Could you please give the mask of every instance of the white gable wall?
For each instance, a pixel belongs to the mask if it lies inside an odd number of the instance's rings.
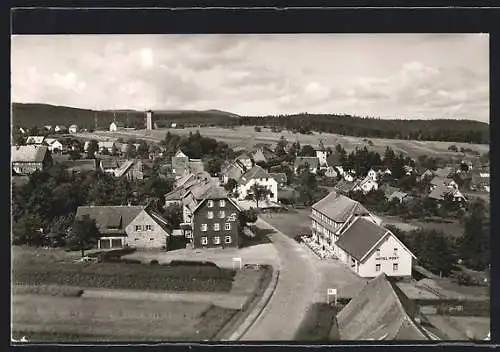
[[[162,248],[167,246],[167,232],[153,220],[153,218],[145,211],[143,210],[124,228],[128,236],[127,242],[130,247],[139,248]],[[151,229],[146,231],[145,225],[149,225]],[[136,231],[136,225],[141,227],[140,231]]]
[[[270,177],[269,178],[265,178],[253,179],[249,180],[246,184],[238,186],[238,190],[239,200],[242,200],[246,198],[252,186],[256,184],[263,186],[269,189],[272,193],[272,195],[267,195],[267,199],[276,203],[278,199],[278,186],[277,182],[274,178]]]
[[[395,237],[394,235],[389,233],[377,247],[380,249],[380,257],[377,257],[377,252],[375,247],[367,258],[359,265],[359,275],[362,277],[377,277],[382,271],[388,276],[411,276],[412,270],[412,257],[411,253],[407,251]],[[393,272],[393,264],[398,263],[398,270]],[[381,269],[377,273],[376,268],[376,264],[380,264]],[[393,248],[397,248],[396,255]]]

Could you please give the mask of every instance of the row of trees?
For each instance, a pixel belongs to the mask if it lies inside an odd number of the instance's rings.
[[[421,140],[430,140],[454,142],[476,143],[489,144],[489,128],[487,124],[476,121],[466,120],[389,120],[373,118],[364,118],[347,115],[305,114],[269,116],[260,117],[246,116],[240,119],[241,125],[278,127],[303,133],[310,131],[316,131],[363,137]]]
[[[485,270],[489,268],[491,258],[490,255],[490,220],[485,202],[481,200],[476,200],[471,205],[468,210],[464,215],[462,221],[464,228],[463,233],[455,239],[448,237],[441,231],[420,229],[408,232],[404,232],[393,226],[387,226],[416,256],[420,264],[435,274],[449,275],[454,269],[459,259],[465,266],[475,270]]]
[[[135,182],[124,179],[115,179],[110,175],[97,171],[90,171],[79,174],[69,175],[61,164],[55,164],[45,172],[36,172],[31,175],[28,183],[21,186],[13,186],[12,195],[12,212],[14,243],[19,244],[38,244],[42,238],[40,233],[62,233],[72,224],[77,207],[81,205],[108,205],[145,204],[149,202],[161,204],[163,200],[163,195],[172,190],[174,180],[162,178],[153,173],[153,176],[142,182]]]

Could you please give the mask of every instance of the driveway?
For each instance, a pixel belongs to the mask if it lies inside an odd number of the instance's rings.
[[[271,299],[261,314],[241,339],[247,341],[262,341],[293,340],[296,332],[308,307],[316,298],[315,292],[320,280],[320,274],[315,270],[314,259],[311,254],[306,248],[277,230],[260,218],[256,224],[259,228],[275,230],[268,235],[276,248],[278,254],[280,275],[276,289]]]

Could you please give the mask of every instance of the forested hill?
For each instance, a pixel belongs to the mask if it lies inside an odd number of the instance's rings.
[[[489,125],[480,121],[464,120],[391,120],[355,117],[347,115],[305,114],[257,117],[253,116],[242,116],[219,110],[198,111],[182,110],[177,111],[170,110],[154,111],[156,120],[159,126],[169,126],[171,122],[187,126],[224,126],[247,125],[275,127],[305,133],[316,131],[361,137],[376,138],[427,140],[489,144]],[[95,118],[97,118],[99,128],[108,128],[114,117],[129,127],[144,128],[144,112],[131,110],[98,111],[44,104],[29,104],[13,103],[12,112],[14,125],[30,128],[35,126],[52,125],[60,124],[68,126],[75,123],[82,128],[95,128]]]
[[[111,110],[99,111],[75,108],[64,106],[57,106],[46,104],[34,104],[12,103],[12,112],[13,124],[29,128],[36,126],[39,127],[46,125],[55,125],[59,124],[68,126],[72,124],[76,124],[82,128],[95,128],[95,120],[97,117],[98,128],[108,128],[114,117],[119,121],[123,122],[127,127],[134,127],[143,128],[145,115],[144,111],[125,110]],[[169,110],[167,111],[154,111],[155,119],[159,125],[164,126],[171,123],[175,123],[193,126],[200,125],[217,125],[228,126],[239,125],[239,116],[231,113],[217,110],[200,111],[190,110]]]
[[[352,136],[363,137],[398,139],[425,140],[456,142],[466,142],[482,144],[489,144],[490,138],[489,124],[472,120],[452,120],[448,119],[426,120],[392,120],[373,118],[364,118],[347,115],[303,114],[290,115],[268,116],[261,117],[247,116],[241,117],[240,124],[275,127],[306,133],[310,131],[320,131],[326,133],[333,133]]]

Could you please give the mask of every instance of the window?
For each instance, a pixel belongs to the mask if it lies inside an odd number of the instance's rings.
[[[214,206],[214,204],[213,200],[209,200],[208,203],[208,207],[210,207],[210,208]]]
[[[155,239],[153,238],[148,239],[151,241],[152,241]]]
[[[207,214],[207,218],[209,219],[213,219],[214,215],[212,211],[208,211]]]
[[[202,224],[201,227],[201,231],[203,231],[203,232],[207,231],[207,224]]]
[[[221,207],[225,207],[225,200],[220,200],[219,203],[220,208]]]
[[[225,230],[230,230],[231,228],[231,224],[229,223],[225,223]]]
[[[394,256],[397,256],[398,252],[398,248],[394,248]]]
[[[201,244],[203,245],[207,245],[208,243],[208,238],[206,237],[201,237]]]
[[[148,231],[152,231],[152,225],[145,225],[145,230]]]
[[[135,231],[138,232],[140,232],[142,230],[142,226],[140,225],[136,225],[135,227]]]
[[[393,271],[398,271],[398,263],[393,263]]]
[[[219,245],[220,243],[220,237],[218,236],[214,237],[213,240],[214,244]]]
[[[226,244],[230,244],[232,241],[232,240],[231,236],[225,236],[225,242]]]
[[[219,214],[219,218],[224,218],[225,216],[225,211],[220,211]]]
[[[213,225],[213,229],[214,231],[218,231],[220,230],[220,226],[219,223],[214,223]]]
[[[375,272],[379,272],[381,269],[381,264],[376,264],[375,270],[377,271]]]
[[[380,257],[380,251],[379,247],[376,251],[376,256],[379,257]]]

